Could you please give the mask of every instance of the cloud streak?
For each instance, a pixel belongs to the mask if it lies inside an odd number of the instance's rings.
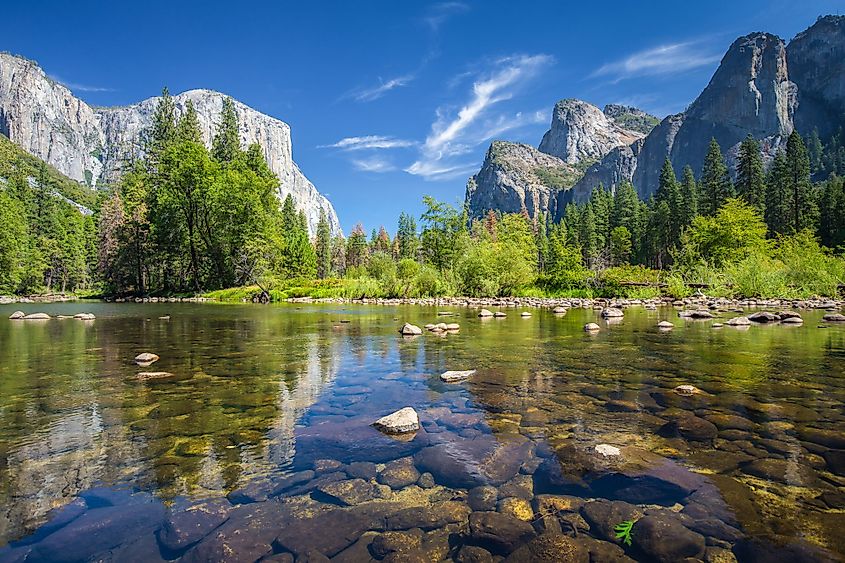
[[[405,169],[408,173],[418,175],[429,180],[449,179],[463,173],[470,167],[470,163],[455,163],[454,159],[469,152],[476,146],[489,140],[493,136],[532,123],[538,123],[539,112],[490,116],[491,109],[498,104],[512,98],[516,90],[553,62],[553,58],[547,55],[517,55],[500,59],[494,62],[490,71],[476,77],[468,99],[456,112],[444,107],[437,108],[436,118],[427,137],[421,147],[419,159]]]
[[[333,144],[317,146],[320,148],[335,148],[347,151],[374,149],[389,149],[410,147],[417,144],[413,141],[388,136],[378,135],[369,135],[367,136],[360,136],[346,137]]]
[[[395,89],[406,86],[415,79],[415,75],[411,74],[407,74],[384,81],[380,79],[380,84],[374,87],[355,90],[347,94],[359,102],[370,102],[378,99]]]
[[[50,78],[73,91],[86,92],[112,92],[116,89],[105,87],[86,85],[63,80],[58,75],[49,75]]]
[[[435,34],[445,22],[453,16],[469,11],[469,6],[463,2],[453,1],[436,3],[430,8],[427,14],[423,17],[423,21]]]
[[[373,158],[359,159],[353,159],[351,162],[356,169],[360,171],[374,173],[383,173],[396,170],[396,166],[387,160],[379,157],[371,157]]]
[[[615,82],[636,77],[674,74],[693,69],[711,65],[718,62],[722,56],[715,53],[706,51],[703,42],[699,40],[662,45],[642,50],[620,60],[604,64],[590,74],[590,78],[610,77]]]

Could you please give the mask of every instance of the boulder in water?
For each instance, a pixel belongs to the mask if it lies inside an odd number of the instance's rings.
[[[441,380],[448,383],[461,381],[466,379],[470,377],[476,373],[476,370],[465,370],[461,371],[451,370],[445,372],[440,375]]]
[[[145,352],[137,355],[134,359],[135,363],[141,366],[147,366],[152,364],[160,359],[160,357],[153,353]]]
[[[485,318],[493,317],[494,315],[492,312],[487,309],[481,309],[478,314],[478,317]]]
[[[9,319],[14,320],[22,319],[26,316],[24,312],[20,311],[16,311],[10,315]]]
[[[620,309],[611,307],[608,307],[602,310],[601,315],[604,318],[620,318],[624,316],[624,312]]]
[[[422,329],[419,327],[410,323],[406,323],[400,328],[399,332],[404,336],[413,336],[422,334]]]
[[[382,431],[389,434],[402,434],[416,431],[420,428],[418,413],[411,407],[405,407],[397,411],[381,418],[374,422],[373,426]]]
[[[600,326],[598,324],[594,323],[588,323],[584,325],[584,330],[587,332],[597,332],[600,330]]]
[[[22,318],[25,320],[47,320],[51,318],[48,314],[41,312],[37,313],[34,313],[26,315]]]

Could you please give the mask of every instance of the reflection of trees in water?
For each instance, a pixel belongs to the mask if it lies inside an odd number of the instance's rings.
[[[4,463],[0,465],[0,539],[19,536],[39,522],[47,511],[94,485],[127,482],[155,489],[164,497],[233,488],[247,476],[277,470],[289,462],[294,452],[293,428],[299,418],[337,373],[342,342],[327,329],[313,327],[313,316],[279,312],[270,316],[240,318],[210,310],[211,315],[174,315],[170,322],[129,317],[98,319],[94,325],[71,320],[14,326],[0,325],[0,343],[8,353],[0,362],[4,376],[0,378],[0,446]],[[176,375],[176,381],[141,383],[132,378],[142,370],[168,371]],[[140,351],[156,351],[163,359],[149,368],[138,368],[129,361]]]

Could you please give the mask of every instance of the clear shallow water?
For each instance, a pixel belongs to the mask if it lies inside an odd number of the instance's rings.
[[[845,326],[820,327],[822,312],[802,311],[804,326],[761,325],[742,330],[678,318],[675,309],[628,309],[624,319],[591,336],[582,332],[583,323],[596,320],[597,311],[572,309],[564,317],[537,310],[527,319],[511,308],[507,319],[477,319],[473,310],[451,308],[461,333],[404,339],[395,332],[402,322],[440,322],[435,309],[419,307],[73,303],[0,307],[0,544],[11,542],[0,560],[77,560],[107,552],[115,560],[144,557],[215,559],[214,552],[197,550],[205,539],[174,550],[162,546],[162,521],[200,503],[243,504],[240,515],[261,522],[260,510],[282,510],[253,533],[255,546],[238,550],[246,561],[308,543],[308,538],[276,539],[287,518],[324,517],[345,503],[319,489],[332,481],[359,478],[360,462],[385,463],[405,458],[415,471],[433,473],[434,485],[368,489],[352,508],[375,511],[383,523],[354,530],[382,530],[392,511],[421,505],[433,513],[467,503],[468,491],[484,483],[497,487],[500,498],[525,498],[533,507],[532,520],[542,517],[539,494],[567,495],[578,502],[559,517],[565,533],[569,517],[587,549],[591,536],[602,540],[601,525],[577,503],[597,499],[624,500],[641,511],[674,518],[703,537],[711,549],[733,549],[740,559],[753,560],[773,545],[809,557],[822,547],[830,558],[843,558],[845,515]],[[375,419],[407,405],[418,410],[424,428],[410,441],[382,436],[368,425]],[[489,546],[466,529],[466,516],[423,528],[427,536],[448,529],[452,556],[465,542]],[[6,321],[14,309],[62,314],[93,311],[97,320]],[[474,379],[459,385],[441,383],[436,376],[447,369],[479,369]],[[623,448],[625,463],[611,462],[594,453],[596,443]],[[300,485],[279,493],[279,479],[315,468]],[[147,350],[162,357],[149,368],[137,368],[131,358]],[[105,517],[112,539],[99,541],[89,530]],[[692,398],[678,397],[673,387],[692,383],[704,392]],[[171,379],[140,381],[136,375],[144,371],[168,371]],[[642,561],[655,556],[635,545],[627,554]],[[665,334],[654,327],[663,318],[677,326]]]

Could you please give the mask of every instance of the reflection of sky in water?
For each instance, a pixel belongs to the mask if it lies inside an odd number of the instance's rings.
[[[434,309],[417,308],[172,305],[63,304],[40,307],[54,314],[92,310],[98,317],[93,324],[64,319],[35,324],[5,321],[7,307],[0,311],[0,448],[7,462],[0,468],[0,538],[17,538],[41,523],[49,510],[98,485],[124,485],[152,492],[162,499],[213,497],[270,474],[309,467],[316,458],[386,462],[435,444],[476,472],[516,435],[526,436],[545,451],[567,441],[632,445],[651,450],[679,445],[656,436],[653,413],[661,409],[651,396],[683,383],[695,384],[710,393],[698,414],[732,413],[753,416],[758,423],[773,420],[830,428],[841,422],[845,391],[841,365],[845,330],[841,328],[817,329],[817,312],[805,312],[805,327],[757,326],[743,332],[677,318],[673,311],[628,310],[624,319],[598,320],[603,330],[595,335],[583,334],[583,322],[596,319],[597,311],[573,310],[563,317],[540,312],[525,320],[511,309],[508,319],[477,320],[471,310],[457,310],[462,332],[443,338],[428,334],[410,340],[399,337],[395,330],[405,319],[420,325],[437,321]],[[372,420],[409,404],[419,410],[423,428],[412,442],[386,437],[368,426]],[[143,350],[157,352],[163,359],[146,370],[173,372],[175,380],[140,383],[132,376],[141,370],[127,361]],[[442,370],[479,368],[478,376],[465,384],[447,385],[435,378]],[[684,462],[707,465],[706,457],[682,449],[677,453]],[[786,441],[784,455],[793,461],[802,453],[799,441]],[[607,412],[607,399],[631,406],[636,412]],[[654,326],[662,317],[673,321],[676,329],[661,333]]]

